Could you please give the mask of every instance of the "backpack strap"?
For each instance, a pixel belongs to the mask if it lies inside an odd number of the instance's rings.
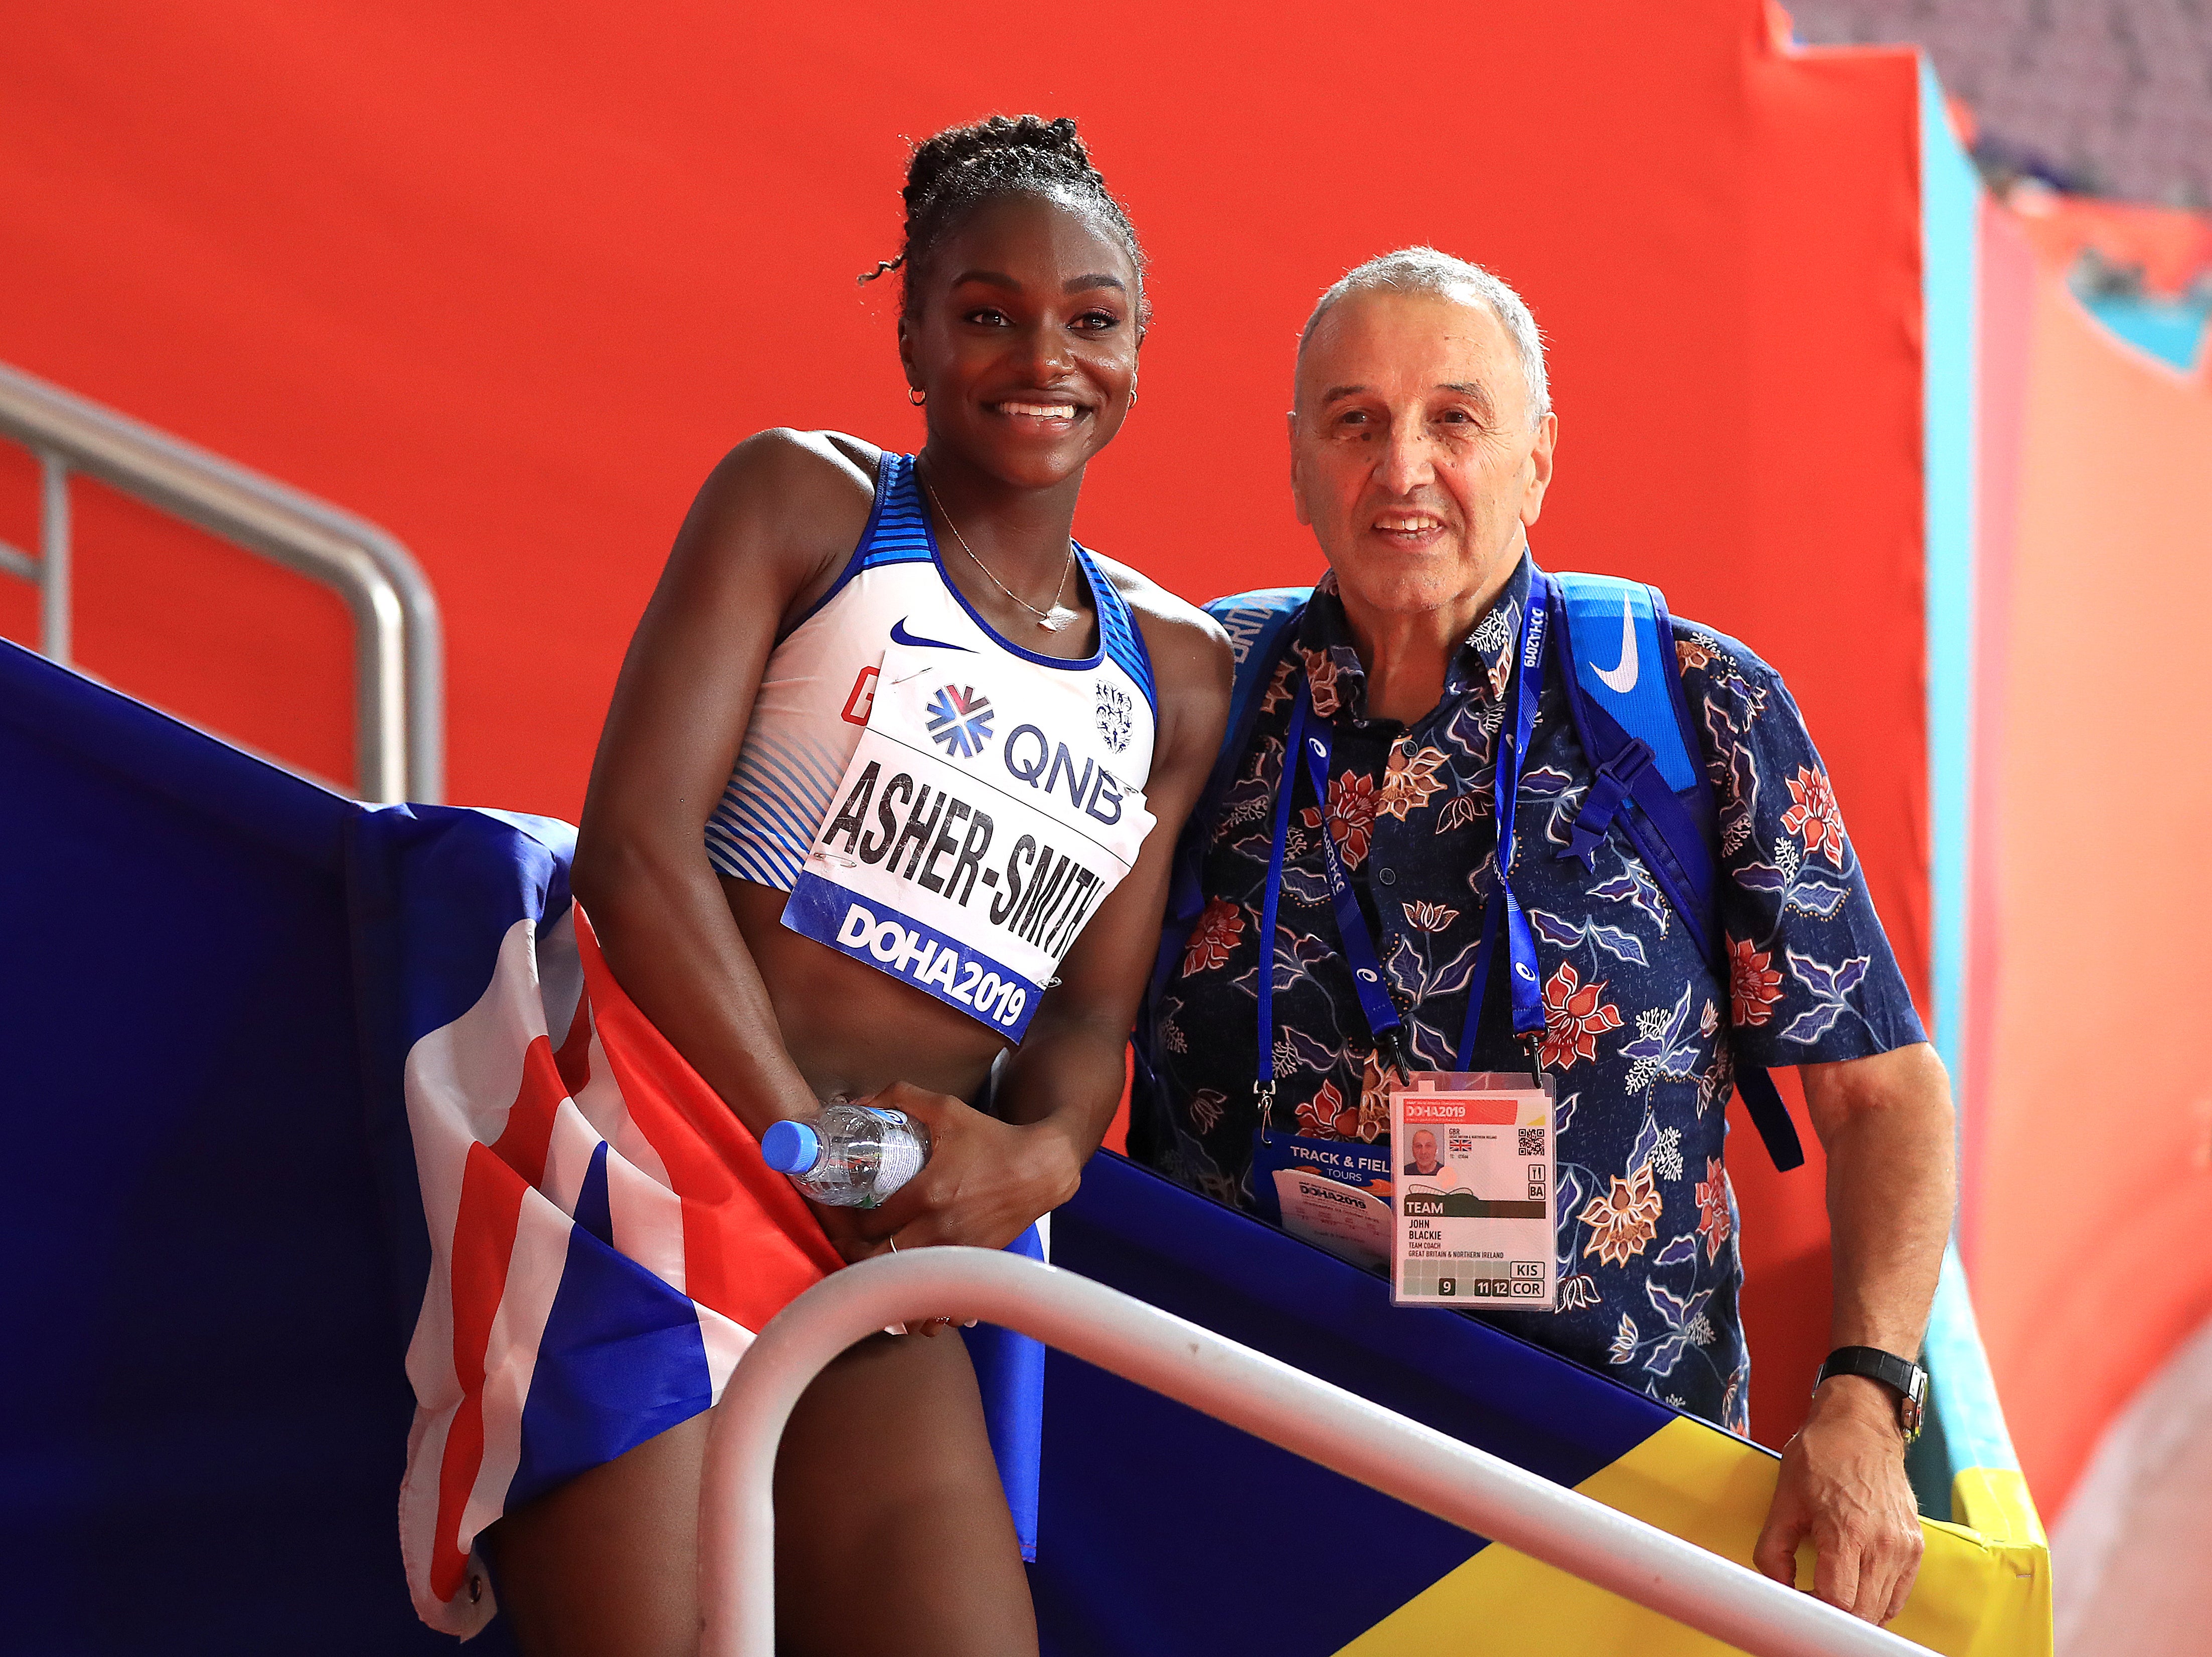
[[[1729,982],[1730,966],[1719,920],[1716,806],[1688,707],[1663,595],[1650,586],[1602,575],[1563,574],[1546,576],[1553,585],[1567,698],[1577,731],[1596,774],[1565,845],[1555,855],[1590,863],[1611,827],[1620,825],[1723,986]],[[1735,1077],[1747,1109],[1778,1169],[1799,1167],[1804,1160],[1802,1141],[1770,1075],[1761,1067],[1743,1067]]]
[[[1235,668],[1224,742],[1201,802],[1218,808],[1242,762],[1267,686],[1281,656],[1284,642],[1303,616],[1314,589],[1310,587],[1284,587],[1249,592],[1209,601],[1203,608],[1229,634]]]
[[[1216,599],[1203,607],[1229,634],[1235,667],[1223,744],[1177,847],[1154,986],[1164,986],[1169,968],[1178,959],[1204,904],[1200,880],[1204,856],[1255,727],[1267,687],[1286,640],[1303,616],[1312,591],[1311,587],[1259,590]]]
[[[1146,1131],[1139,1101],[1149,1108],[1157,1102],[1157,1067],[1151,1044],[1159,999],[1176,968],[1204,905],[1202,878],[1204,859],[1231,788],[1245,756],[1274,669],[1312,594],[1311,587],[1285,587],[1250,592],[1213,600],[1203,607],[1228,632],[1235,667],[1224,740],[1206,785],[1196,801],[1175,850],[1158,955],[1134,1029],[1132,1136],[1141,1138]]]

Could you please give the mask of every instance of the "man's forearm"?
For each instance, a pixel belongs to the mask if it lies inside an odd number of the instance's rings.
[[[1869,1345],[1913,1359],[1918,1352],[1951,1225],[1955,1201],[1954,1116],[1947,1075],[1931,1047],[1918,1045],[1869,1059],[1803,1068],[1808,1110],[1827,1155],[1826,1193],[1833,1251],[1832,1345]]]
[[[1833,1344],[1872,1346],[1909,1359],[1917,1358],[1940,1271],[1954,1202],[1953,1119],[1948,1080],[1933,1049],[1923,1043],[1881,1055],[1801,1069],[1810,1117],[1827,1156],[1827,1198],[1834,1262]],[[1902,1455],[1904,1431],[1895,1396],[1878,1381],[1838,1374],[1818,1388],[1802,1427],[1784,1450],[1776,1494],[1753,1555],[1760,1571],[1780,1581],[1796,1581],[1797,1547],[1808,1539],[1815,1550],[1814,1591],[1833,1604],[1879,1624],[1899,1612],[1917,1575],[1924,1540]]]

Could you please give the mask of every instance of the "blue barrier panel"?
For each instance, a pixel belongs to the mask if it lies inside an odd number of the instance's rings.
[[[1283,1657],[1486,1657],[1532,1652],[1635,1651],[1642,1657],[1692,1657],[1720,1649],[1703,1636],[1062,1354],[1050,1354],[1038,1558],[1031,1571],[1046,1657],[1206,1657],[1248,1650]],[[1103,1152],[1054,1223],[1053,1259],[1746,1564],[1771,1496],[1778,1464],[1772,1453],[1674,1411],[1610,1379],[1449,1310],[1393,1307],[1384,1280]],[[2047,1556],[2039,1532],[2016,1524],[2005,1492],[1964,1491],[1965,1507],[1996,1522],[1990,1533],[1930,1521],[1919,1583],[1893,1631],[1958,1657],[2016,1657],[2051,1648]],[[1971,1325],[1950,1320],[1945,1338],[1972,1341]],[[1954,1375],[1970,1368],[1966,1353],[1945,1352]]]
[[[0,981],[7,1129],[21,1171],[0,1213],[1,1314],[14,1341],[0,1378],[0,1590],[7,1595],[6,1648],[60,1657],[308,1650],[344,1657],[453,1649],[416,1619],[404,1592],[393,1510],[411,1403],[401,1365],[415,1308],[401,1302],[372,1172],[342,847],[361,809],[19,650],[0,643]],[[1128,1651],[1400,1654],[1554,1649],[1677,1650],[1678,1628],[1079,1363],[1053,1355],[1036,1591],[1046,1650],[1057,1657]],[[1774,1476],[1771,1454],[1467,1318],[1392,1308],[1380,1280],[1105,1155],[1055,1223],[1054,1259],[1731,1557],[1746,1557]],[[1931,1524],[1922,1583],[1898,1630],[1949,1653],[2048,1649],[2047,1554],[2008,1486],[1961,1465],[1958,1506],[1984,1533]],[[1954,1446],[1996,1462],[1969,1423],[2000,1421],[1963,1378],[1981,1375],[1970,1319],[1946,1316],[1930,1345]],[[509,1657],[497,1622],[469,1650]]]
[[[398,1654],[456,1649],[416,1620],[403,1583],[393,1510],[411,1405],[401,1366],[405,1343],[367,1159],[340,847],[354,805],[14,646],[0,646],[0,1027],[6,1030],[0,1109],[17,1173],[0,1215],[0,1322],[11,1338],[0,1387],[0,1581],[9,1650],[42,1654]]]

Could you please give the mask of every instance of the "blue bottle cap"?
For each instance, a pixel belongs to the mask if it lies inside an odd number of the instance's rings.
[[[804,1122],[786,1120],[772,1124],[763,1136],[759,1144],[765,1161],[772,1169],[788,1174],[804,1174],[813,1167],[820,1154],[820,1139],[813,1127]]]

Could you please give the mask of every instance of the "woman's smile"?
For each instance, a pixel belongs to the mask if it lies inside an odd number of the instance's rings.
[[[986,411],[1010,423],[1017,431],[1029,431],[1041,436],[1058,437],[1073,431],[1078,421],[1089,414],[1090,410],[1079,404],[1065,399],[1022,398],[985,403]]]

